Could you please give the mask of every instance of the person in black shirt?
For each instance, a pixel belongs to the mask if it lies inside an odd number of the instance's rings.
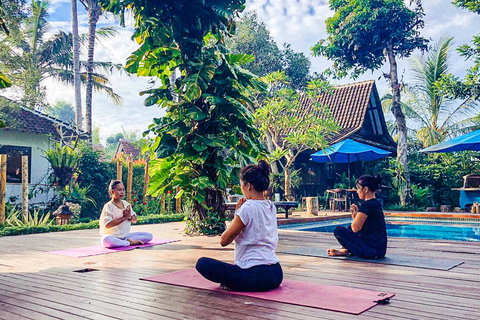
[[[382,180],[381,176],[362,175],[357,181],[357,192],[360,199],[365,201],[359,207],[353,203],[351,207],[351,213],[353,221],[349,227],[337,226],[334,231],[335,236],[342,247],[341,249],[328,249],[327,254],[331,256],[339,256],[354,255],[363,258],[371,259],[384,257],[386,253],[387,243],[386,226],[383,212],[381,204],[375,197],[375,193]]]

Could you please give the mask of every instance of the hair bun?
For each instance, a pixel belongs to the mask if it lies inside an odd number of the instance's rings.
[[[258,163],[258,168],[267,174],[267,175],[271,173],[271,169],[268,163],[264,160],[260,160]]]

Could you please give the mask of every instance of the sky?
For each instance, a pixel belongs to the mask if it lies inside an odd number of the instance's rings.
[[[289,43],[295,51],[303,52],[312,62],[310,72],[322,72],[332,64],[323,57],[312,57],[310,49],[318,40],[326,38],[325,19],[333,15],[328,6],[328,1],[318,0],[246,0],[246,11],[255,10],[261,20],[265,22],[272,36],[278,44]],[[103,93],[94,93],[92,114],[94,127],[99,127],[102,141],[119,132],[136,132],[138,137],[147,129],[153,118],[161,117],[166,113],[158,107],[147,107],[143,105],[144,97],[139,96],[139,92],[151,88],[147,78],[123,74],[111,74],[109,78],[114,91],[122,97],[122,106],[115,106]],[[443,36],[455,36],[453,48],[460,45],[471,43],[473,36],[480,32],[480,15],[455,7],[450,0],[422,0],[425,13],[425,27],[420,33],[435,42]],[[100,18],[98,26],[117,25],[118,35],[112,39],[102,40],[101,44],[95,47],[95,59],[99,61],[108,61],[125,65],[126,58],[138,47],[132,40],[133,20],[128,18],[126,28],[119,27],[117,21],[110,16]],[[71,15],[70,0],[51,0],[49,23],[53,26],[52,32],[59,29],[71,33]],[[46,83],[48,102],[52,104],[59,100],[64,100],[74,104],[74,89],[51,81]],[[355,81],[375,79],[380,96],[387,90],[387,81],[380,76],[388,71],[387,64],[383,68],[372,73],[368,72]],[[452,49],[451,54],[451,73],[461,77],[472,63],[466,62]],[[88,33],[88,16],[82,4],[78,3],[80,33]],[[409,79],[409,60],[401,60],[399,64],[399,74],[407,84]],[[354,82],[354,80],[346,78],[334,83],[340,84]],[[419,51],[413,55],[422,55]],[[81,101],[84,105],[84,93]],[[83,55],[81,59],[87,59]]]

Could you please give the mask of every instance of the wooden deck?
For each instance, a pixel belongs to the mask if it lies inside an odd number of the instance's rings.
[[[378,264],[279,254],[286,278],[328,284],[335,284],[379,291],[396,292],[389,305],[379,305],[357,316],[336,312],[219,293],[141,281],[139,278],[193,267],[198,257],[207,256],[228,261],[233,261],[233,246],[221,249],[218,237],[190,237],[182,235],[183,223],[169,223],[160,225],[136,226],[134,230],[151,231],[158,238],[178,238],[180,242],[144,249],[83,258],[75,258],[46,254],[47,251],[94,245],[99,243],[98,230],[85,230],[0,238],[0,319],[10,320],[21,319],[193,319],[423,319],[479,319],[480,309],[480,243],[400,239],[390,239],[388,252],[465,260],[465,263],[449,271],[442,271]],[[314,233],[280,230],[280,250],[294,246],[312,246],[326,248],[336,245],[333,235]],[[79,273],[73,271],[92,267],[98,271]]]

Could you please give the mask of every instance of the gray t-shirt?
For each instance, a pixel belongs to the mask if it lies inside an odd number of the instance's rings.
[[[245,226],[241,233],[235,238],[235,264],[244,270],[258,265],[269,265],[278,263],[279,260],[275,253],[278,243],[277,216],[277,210],[273,202],[266,200],[247,200],[235,213],[241,220]]]

